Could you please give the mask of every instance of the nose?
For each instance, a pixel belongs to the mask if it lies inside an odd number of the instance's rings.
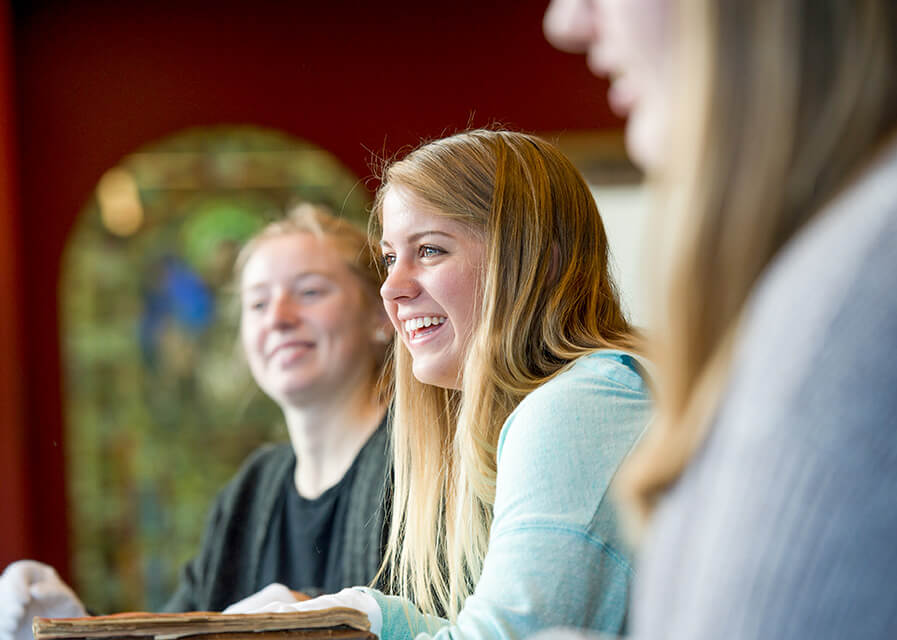
[[[415,297],[419,291],[419,285],[412,268],[402,260],[397,260],[390,268],[386,278],[383,283],[380,289],[381,296],[384,302],[394,302],[403,299],[410,299]]]
[[[278,293],[273,295],[269,303],[265,319],[269,327],[276,328],[284,328],[293,326],[299,321],[299,314],[297,306],[291,296],[286,293]]]
[[[543,21],[543,30],[547,40],[556,48],[571,53],[583,53],[595,36],[595,20],[594,9],[591,5],[594,0],[552,0],[545,14]]]

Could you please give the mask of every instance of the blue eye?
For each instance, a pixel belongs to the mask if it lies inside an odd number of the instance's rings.
[[[440,248],[430,245],[424,245],[420,247],[419,252],[420,257],[427,258],[435,257],[446,252]]]

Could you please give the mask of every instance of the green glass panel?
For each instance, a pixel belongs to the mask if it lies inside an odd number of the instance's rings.
[[[96,197],[86,204],[67,246],[60,281],[68,482],[75,588],[90,609],[100,612],[158,609],[173,591],[181,565],[196,551],[206,512],[214,496],[258,443],[286,438],[279,409],[256,389],[239,354],[236,310],[232,282],[232,262],[245,239],[297,201],[307,199],[326,204],[364,226],[369,200],[358,180],[325,151],[280,133],[247,126],[189,130],[122,158],[117,192],[104,192],[102,180]],[[112,232],[115,221],[136,229],[122,236]]]

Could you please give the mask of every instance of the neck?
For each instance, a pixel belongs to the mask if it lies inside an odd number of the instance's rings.
[[[294,482],[299,495],[311,499],[316,498],[340,481],[354,461],[358,453],[381,422],[385,411],[385,406],[378,401],[373,391],[366,385],[352,385],[345,393],[335,393],[311,403],[305,403],[301,406],[283,406],[290,438],[297,460]]]

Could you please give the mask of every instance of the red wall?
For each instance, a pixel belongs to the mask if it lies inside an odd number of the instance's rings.
[[[12,464],[27,464],[28,484],[13,492],[27,501],[25,524],[10,538],[0,538],[0,565],[24,552],[67,570],[64,484],[63,435],[57,297],[60,257],[72,224],[102,172],[135,148],[187,127],[225,123],[250,123],[279,129],[327,148],[358,174],[367,175],[372,150],[391,150],[471,124],[480,125],[496,120],[523,130],[550,131],[616,127],[619,123],[607,112],[604,84],[589,75],[581,58],[552,51],[541,35],[541,17],[548,0],[397,0],[390,2],[219,1],[33,2],[15,3],[14,38],[15,107],[19,116],[17,139],[20,205],[12,225],[0,226],[0,240],[22,246],[20,293],[4,291],[3,303],[16,305],[24,332],[14,341],[23,354],[17,367],[26,392],[18,425],[1,433],[3,450],[27,437],[27,460],[19,456]],[[4,407],[17,381],[3,378]],[[7,132],[0,145],[12,143]]]
[[[23,335],[21,330],[19,308],[21,296],[19,286],[20,234],[17,213],[16,153],[13,103],[12,98],[12,54],[9,6],[4,3],[0,8],[0,569],[10,560],[28,553],[29,523],[26,519],[27,489],[25,470],[25,429],[23,391],[20,367]]]

